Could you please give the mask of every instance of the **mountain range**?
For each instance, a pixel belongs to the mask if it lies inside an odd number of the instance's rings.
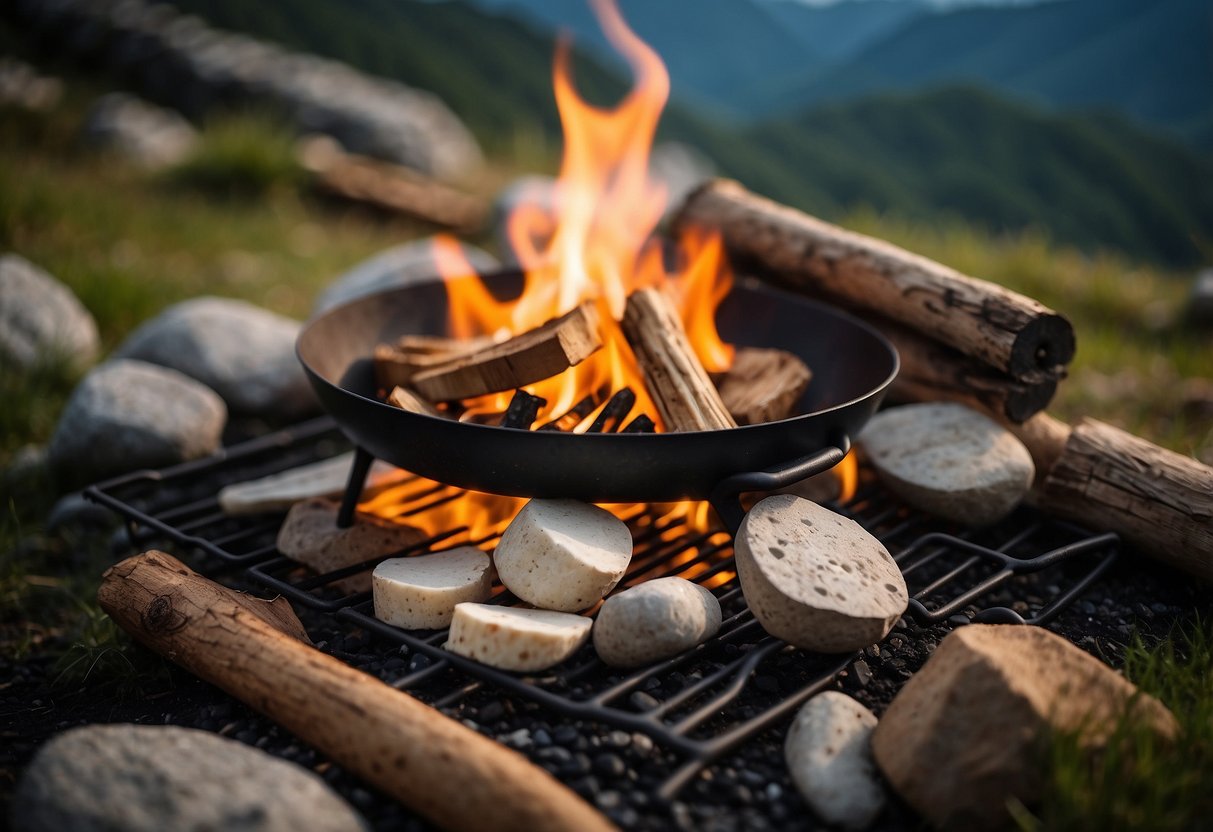
[[[1089,249],[1112,248],[1146,259],[1184,266],[1207,261],[1213,248],[1213,159],[1168,137],[1145,129],[1129,115],[1041,108],[986,83],[959,86],[940,80],[917,88],[864,91],[745,121],[723,118],[721,107],[698,107],[694,94],[675,100],[662,119],[661,137],[691,144],[713,160],[722,174],[738,178],[751,188],[831,220],[863,205],[923,223],[950,216],[998,232],[1038,227],[1059,240]],[[437,93],[469,124],[490,153],[517,151],[518,144],[558,147],[559,127],[551,90],[552,29],[530,18],[453,0],[294,0],[289,4],[253,4],[238,0],[171,0],[217,25],[326,55]],[[923,18],[977,13],[1042,12],[1046,7],[979,8],[892,20],[914,1],[870,0],[804,10],[845,17],[861,5],[887,17],[883,34],[872,18],[868,44],[832,44],[852,62]],[[606,104],[627,87],[624,75],[587,45],[574,62],[578,89],[592,101]],[[741,6],[763,13],[765,6],[749,0],[683,0],[679,8],[702,20],[723,20]],[[623,0],[625,14],[633,3],[650,8],[638,20],[651,22],[674,7],[673,0]],[[761,31],[767,17],[735,21],[734,32]],[[775,27],[781,44],[794,35],[786,22]],[[1137,8],[1142,0],[1094,0]],[[772,54],[751,58],[777,65],[786,59]],[[1077,6],[1093,0],[1058,0],[1053,6]],[[678,59],[690,63],[696,51],[686,46]],[[1184,5],[1189,0],[1157,0],[1158,6]]]

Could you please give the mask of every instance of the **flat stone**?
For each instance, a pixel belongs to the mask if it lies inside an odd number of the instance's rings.
[[[83,369],[96,360],[100,347],[97,326],[92,316],[71,290],[40,268],[17,254],[0,255],[0,362],[13,364],[24,371],[65,359],[77,368]]]
[[[316,410],[317,403],[293,349],[300,329],[299,322],[239,300],[207,296],[178,303],[136,329],[116,351],[118,357],[138,359],[177,370],[215,390],[234,413],[294,419]]]
[[[986,416],[958,403],[925,403],[892,408],[874,416],[858,439],[883,482],[906,502],[926,512],[967,525],[980,526],[997,521],[1014,509],[1029,491],[1036,473],[1030,453],[1018,438]]]
[[[156,169],[182,162],[197,144],[197,132],[181,115],[125,93],[114,92],[103,96],[95,102],[87,116],[83,128],[83,137],[86,143],[94,147],[115,152],[146,169]]]
[[[599,657],[607,664],[616,667],[636,667],[674,656],[692,648],[714,635],[721,625],[721,608],[715,596],[702,586],[677,577],[666,577],[647,581],[608,598],[598,613],[593,630],[593,642]]]
[[[785,741],[785,757],[791,777],[798,790],[819,817],[832,826],[850,830],[865,830],[882,811],[886,801],[886,795],[870,751],[870,738],[878,719],[863,705],[841,692],[826,691],[810,699],[797,714]]]
[[[211,454],[219,448],[227,413],[224,403],[212,390],[173,370],[139,361],[117,359],[105,363],[92,370],[73,391],[57,425],[47,450],[51,464],[72,482],[89,481],[145,467],[161,467]]]
[[[879,541],[853,521],[800,497],[785,494],[767,497],[754,506],[743,521],[735,540],[736,564],[743,593],[752,612],[768,633],[805,649],[827,653],[846,652],[876,643],[887,634],[909,604],[906,584],[895,562]]]
[[[360,263],[336,279],[317,299],[312,314],[317,315],[356,298],[399,287],[440,280],[433,236],[390,248]],[[492,255],[473,246],[461,244],[461,250],[471,266],[481,275],[499,269],[499,263]]]
[[[970,624],[950,633],[896,696],[872,735],[872,748],[877,764],[895,790],[935,826],[945,829],[998,829],[1014,827],[1005,805],[1013,798],[1029,805],[1040,796],[1045,772],[1040,763],[1039,744],[1050,731],[1078,731],[1085,746],[1093,750],[1103,745],[1123,714],[1165,737],[1175,736],[1178,726],[1168,709],[1095,658],[1055,634],[1035,626]]]
[[[205,732],[175,727],[119,724],[79,727],[55,737],[40,749],[23,777],[12,803],[14,828],[30,832],[121,830],[125,832],[211,832],[295,832],[300,829],[333,832],[367,829],[361,817],[312,772],[244,744]]]

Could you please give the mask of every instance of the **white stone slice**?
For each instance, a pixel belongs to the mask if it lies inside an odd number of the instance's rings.
[[[886,794],[872,757],[869,740],[878,720],[867,708],[847,695],[837,691],[826,691],[812,698],[801,708],[790,729],[785,742],[785,757],[791,778],[802,796],[820,818],[831,826],[849,830],[865,830],[882,811],[886,801]]]
[[[752,612],[767,632],[805,649],[830,653],[849,651],[871,645],[884,637],[908,606],[908,592],[901,572],[883,545],[854,521],[793,495],[776,495],[761,500],[745,517],[736,539],[736,563],[743,593]]]
[[[1000,520],[1018,505],[1030,489],[1035,475],[1032,457],[1020,440],[993,420],[963,405],[951,403],[923,403],[885,410],[871,419],[859,440],[885,485],[910,504],[932,514],[974,527]]]
[[[445,648],[452,652],[500,669],[515,671],[539,671],[553,666],[567,659],[588,641],[593,622],[585,616],[543,610],[514,608],[474,603],[461,603],[456,606]]]
[[[354,455],[352,451],[339,456],[280,472],[258,479],[228,485],[221,490],[218,496],[219,504],[226,515],[239,515],[287,510],[295,503],[307,499],[319,497],[337,498],[344,493]],[[410,474],[381,461],[375,461],[368,474],[366,489],[375,490],[403,480]]]
[[[571,500],[536,500],[529,502],[509,525],[496,548],[494,559],[501,582],[520,599],[541,608],[571,612],[582,610],[594,605],[616,585],[626,570],[632,555],[632,539],[627,526],[612,514],[596,506]]]
[[[721,625],[721,608],[715,596],[702,586],[677,577],[667,577],[647,581],[609,598],[598,613],[593,632],[594,646],[600,658],[609,665],[616,667],[636,667],[674,656],[692,648],[714,635]]]
[[[480,602],[490,598],[492,583],[492,567],[490,557],[475,546],[462,546],[452,550],[421,556],[385,560],[376,567],[372,575],[375,616],[384,622],[407,629],[440,629],[450,625],[457,604],[465,602]]]

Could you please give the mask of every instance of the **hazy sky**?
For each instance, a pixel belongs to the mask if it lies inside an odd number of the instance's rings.
[[[1032,3],[1045,2],[1049,0],[902,0],[906,2],[926,2],[940,7],[974,5],[1022,5]],[[810,5],[830,5],[843,0],[799,0]]]

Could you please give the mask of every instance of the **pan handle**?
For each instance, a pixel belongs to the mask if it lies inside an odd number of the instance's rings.
[[[745,472],[729,476],[716,486],[709,497],[709,501],[731,534],[736,535],[745,514],[740,498],[743,493],[758,491],[771,491],[784,488],[827,470],[840,463],[852,446],[849,437],[843,433],[833,438],[822,450],[788,463],[757,472]]]

